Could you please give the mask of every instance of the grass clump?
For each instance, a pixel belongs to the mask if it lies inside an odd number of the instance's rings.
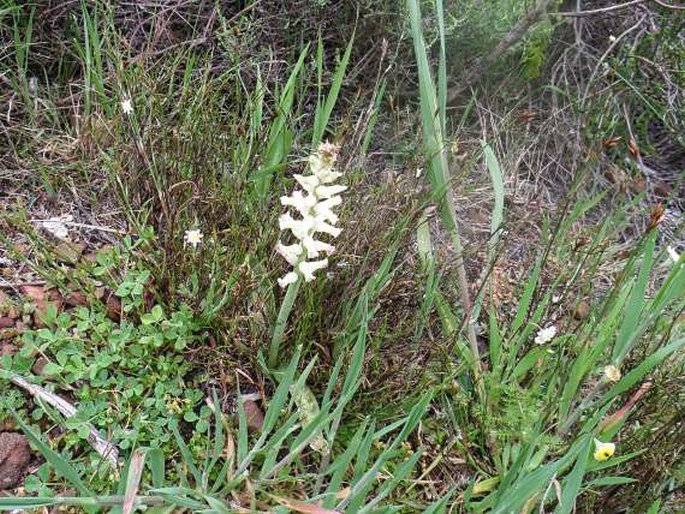
[[[286,12],[278,2],[149,6],[150,12],[111,2],[46,7],[12,3],[0,15],[6,55],[7,136],[2,143],[8,164],[2,173],[2,339],[2,431],[25,433],[38,467],[17,469],[28,494],[0,498],[0,509],[71,506],[88,511],[146,509],[233,512],[573,512],[618,511],[633,502],[646,511],[671,507],[682,484],[678,377],[682,367],[685,268],[677,250],[663,246],[661,210],[649,205],[652,194],[609,185],[597,167],[626,157],[612,139],[621,124],[611,94],[615,90],[662,98],[663,89],[646,90],[634,65],[642,46],[624,47],[610,60],[596,41],[582,54],[564,38],[569,24],[546,14],[560,2],[546,2],[527,31],[496,56],[491,50],[532,11],[522,4],[467,2],[459,12],[451,2],[335,3],[303,0]],[[677,37],[666,31],[636,42],[667,49],[666,60],[680,56]],[[94,449],[94,433],[117,449],[118,459]],[[55,395],[76,410],[71,414],[55,406]]]

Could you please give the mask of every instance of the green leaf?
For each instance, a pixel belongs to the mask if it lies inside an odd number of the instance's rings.
[[[56,363],[51,362],[47,362],[49,363],[46,363],[42,370],[42,374],[49,376],[52,376],[60,374],[63,371],[63,367]]]
[[[152,309],[150,313],[146,313],[141,316],[141,322],[145,325],[150,325],[156,323],[160,321],[164,318],[164,313],[163,308],[159,305],[155,305]]]
[[[629,477],[619,476],[610,476],[608,477],[601,477],[593,480],[586,484],[586,488],[587,488],[618,485],[623,485],[636,482],[637,480]]]

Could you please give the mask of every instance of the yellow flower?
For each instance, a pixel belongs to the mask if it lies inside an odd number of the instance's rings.
[[[594,439],[595,447],[595,451],[593,455],[595,460],[600,461],[604,461],[608,459],[614,455],[615,449],[615,444],[610,442],[602,442],[597,439]]]
[[[615,365],[609,365],[604,368],[604,374],[607,380],[611,382],[618,382],[621,377],[621,372]]]

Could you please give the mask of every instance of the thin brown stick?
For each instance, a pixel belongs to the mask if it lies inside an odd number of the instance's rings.
[[[678,10],[685,10],[685,6],[680,6],[669,4],[660,0],[653,0],[655,3],[662,7],[667,9]]]
[[[553,16],[570,17],[582,17],[606,13],[623,9],[646,2],[648,0],[633,0],[628,2],[621,4],[600,8],[582,11],[568,11],[549,13]]]
[[[76,414],[77,410],[73,405],[57,395],[48,391],[39,385],[31,383],[15,373],[10,372],[9,378],[12,383],[22,388],[35,397],[39,398],[49,404],[66,417],[72,417]],[[88,422],[84,422],[89,431],[87,441],[102,458],[111,465],[115,472],[118,472],[118,448],[110,442],[100,436],[96,428]]]

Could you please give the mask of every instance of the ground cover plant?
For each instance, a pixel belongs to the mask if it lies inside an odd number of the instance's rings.
[[[9,510],[272,512],[677,512],[683,508],[683,405],[685,278],[683,234],[683,82],[685,10],[672,2],[637,2],[389,1],[97,2],[6,2],[0,6],[2,154],[0,165],[0,509]]]

